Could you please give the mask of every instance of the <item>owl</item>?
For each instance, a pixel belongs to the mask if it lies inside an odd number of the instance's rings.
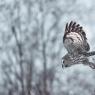
[[[71,21],[69,25],[67,22],[65,29],[65,32],[63,38],[63,43],[65,48],[67,49],[68,53],[74,54],[72,53],[76,54],[79,54],[81,52],[86,52],[90,50],[90,47],[87,41],[86,33],[84,31],[82,27],[78,24],[76,24],[76,22]]]
[[[61,66],[65,67],[69,67],[76,64],[83,64],[88,65],[92,68],[95,69],[95,64],[91,62],[90,63],[88,57],[94,55],[95,55],[95,52],[88,52],[90,49],[90,47],[87,41],[86,33],[84,32],[83,27],[78,24],[75,24],[77,23],[72,21],[68,24],[67,22],[65,29],[65,32],[63,38],[63,42],[64,46],[67,50],[67,54],[62,58],[63,60],[63,65]]]

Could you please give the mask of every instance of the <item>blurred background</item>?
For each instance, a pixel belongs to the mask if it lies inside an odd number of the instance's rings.
[[[63,69],[62,68],[62,64],[61,59],[67,52],[64,47],[62,42],[62,38],[64,33],[65,24],[71,21],[71,20],[75,21],[83,26],[85,31],[87,35],[88,41],[90,45],[91,50],[95,50],[95,5],[94,0],[39,0],[0,0],[0,95],[95,95],[95,70],[92,70],[90,67],[82,65],[76,65],[69,68]]]

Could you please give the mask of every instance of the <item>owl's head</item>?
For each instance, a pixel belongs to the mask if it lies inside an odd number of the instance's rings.
[[[68,68],[66,67],[72,67],[70,66],[75,65],[75,64],[74,60],[75,61],[72,56],[73,55],[67,54],[63,57],[62,58],[62,68],[66,68],[64,67]]]

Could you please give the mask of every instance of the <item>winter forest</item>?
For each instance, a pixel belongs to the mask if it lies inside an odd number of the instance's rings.
[[[62,56],[66,54],[67,51],[64,47],[62,40],[64,32],[65,24],[70,21],[73,20],[79,23],[83,26],[85,31],[87,35],[88,41],[90,45],[90,50],[95,50],[95,5],[94,0],[39,0],[0,0],[0,95],[95,95],[95,70],[94,70],[87,66],[85,66],[81,64],[72,66],[72,67],[64,69],[62,67]],[[95,61],[94,56],[90,58],[91,61]]]

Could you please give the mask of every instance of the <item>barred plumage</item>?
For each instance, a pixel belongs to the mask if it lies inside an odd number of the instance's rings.
[[[76,52],[77,53],[82,52],[86,52],[90,50],[89,44],[88,44],[87,40],[86,35],[82,27],[78,24],[76,24],[76,22],[71,21],[69,25],[67,24],[69,23],[66,24],[65,31],[63,38],[63,43],[68,52],[71,53]]]
[[[76,22],[71,21],[69,25],[67,22],[65,29],[65,32],[63,38],[63,43],[68,52],[62,59],[63,59],[63,65],[66,67],[70,67],[71,65],[78,64],[82,64],[89,65],[90,67],[95,69],[95,63],[94,65],[91,61],[90,63],[88,57],[94,55],[95,55],[95,51],[93,52],[88,52],[90,49],[90,47],[87,41],[86,33],[84,31],[82,27],[78,24],[76,24]]]
[[[63,59],[63,62],[62,67],[69,67],[76,64],[82,64],[90,66],[92,69],[95,69],[95,64],[91,62],[90,63],[88,58],[86,58],[88,57],[82,54],[79,54],[75,56],[74,56],[70,54],[66,54],[62,59]],[[94,55],[95,55],[95,54],[94,53]]]

